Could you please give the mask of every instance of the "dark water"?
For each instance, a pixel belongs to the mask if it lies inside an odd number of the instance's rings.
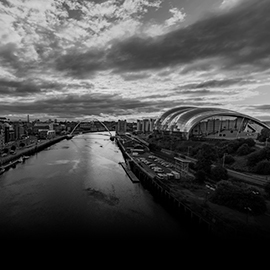
[[[181,222],[166,211],[141,184],[133,184],[118,163],[123,160],[122,154],[114,142],[110,141],[106,133],[94,133],[75,137],[71,140],[64,140],[39,153],[0,176],[0,234],[1,238],[16,237],[28,237],[35,238],[42,237],[87,238],[99,239],[106,238],[146,238],[185,239],[189,238],[190,232]]]

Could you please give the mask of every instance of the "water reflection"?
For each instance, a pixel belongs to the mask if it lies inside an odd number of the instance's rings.
[[[97,238],[108,237],[149,237],[184,238],[189,236],[188,231],[160,205],[156,203],[151,194],[140,185],[132,183],[118,162],[124,160],[117,146],[104,135],[95,133],[76,136],[71,140],[64,140],[45,151],[40,152],[34,156],[30,157],[26,162],[0,176],[0,231],[1,237],[16,236],[38,237],[42,236],[85,237]]]

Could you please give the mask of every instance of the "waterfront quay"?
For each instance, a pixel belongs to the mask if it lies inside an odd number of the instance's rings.
[[[35,153],[44,149],[64,139],[66,139],[66,135],[62,135],[64,136],[58,136],[54,138],[41,141],[34,143],[22,148],[17,150],[14,154],[10,154],[4,157],[0,157],[0,164],[1,168],[6,170],[13,166],[14,166],[19,162],[19,158],[35,154]]]
[[[148,151],[147,145],[142,143],[134,138],[131,140],[127,135],[117,136],[116,141],[125,159],[126,164],[139,180],[141,184],[147,188],[169,211],[173,211],[180,219],[184,219],[189,226],[195,227],[197,232],[200,232],[201,236],[212,237],[220,237],[229,236],[234,237],[236,233],[235,229],[228,224],[206,206],[207,200],[207,196],[190,192],[186,186],[191,185],[191,179],[190,174],[186,172],[182,173],[178,169],[173,162],[166,161],[152,153]],[[131,147],[133,143],[134,148]]]
[[[191,226],[202,235],[213,238],[225,239],[265,239],[270,237],[270,227],[269,210],[264,214],[257,216],[251,215],[245,212],[240,212],[235,209],[229,208],[212,202],[211,197],[215,194],[216,186],[213,182],[197,183],[192,175],[192,170],[189,169],[183,173],[178,163],[180,158],[169,157],[162,152],[153,152],[149,151],[148,145],[141,141],[137,140],[135,135],[132,140],[128,134],[118,136],[117,141],[118,145],[122,152],[127,164],[129,164],[131,170],[137,177],[142,185],[149,190],[152,195],[170,212],[173,212],[181,220],[187,222],[188,226]],[[179,173],[180,177],[172,173],[173,171]]]

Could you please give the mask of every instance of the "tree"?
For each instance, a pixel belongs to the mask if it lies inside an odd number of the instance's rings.
[[[227,164],[231,164],[235,162],[235,160],[233,156],[231,155],[225,155],[225,158],[224,163]]]
[[[217,156],[215,147],[212,145],[204,143],[201,147],[196,156],[197,160],[196,169],[204,171],[206,174],[210,174],[211,172],[211,166],[213,162],[217,160]]]
[[[237,155],[241,156],[248,155],[251,151],[250,147],[248,146],[249,145],[245,143],[243,144],[239,147],[237,151]]]
[[[249,155],[247,159],[247,164],[249,167],[253,167],[256,166],[257,163],[262,160],[263,156],[262,158],[262,154],[260,150],[258,151],[257,151]]]
[[[228,176],[227,169],[222,166],[223,165],[218,164],[218,165],[212,168],[211,169],[211,178],[216,181],[227,180],[228,178]]]
[[[236,152],[240,145],[239,140],[233,140],[235,141],[231,141],[227,146],[227,152],[230,154],[234,154],[232,153]]]
[[[270,130],[265,128],[264,127],[261,131],[261,133],[258,137],[258,140],[261,142],[265,142],[267,138],[270,138]]]
[[[254,147],[256,143],[255,142],[252,138],[247,138],[246,140],[245,138],[245,143],[250,147]]]
[[[201,150],[200,153],[203,157],[212,161],[216,161],[217,159],[217,152],[215,146],[214,146],[210,144],[205,143],[201,146]]]
[[[247,160],[247,164],[249,167],[253,167],[259,162],[265,159],[269,161],[270,161],[270,147],[264,147],[264,148],[253,153],[248,156]]]
[[[270,161],[266,160],[263,160],[259,162],[258,163],[256,166],[256,172],[259,174],[265,175],[269,175],[270,173]]]
[[[200,156],[199,155],[198,160],[196,164],[196,169],[199,170],[203,171],[207,174],[210,174],[211,170],[212,161],[211,160],[206,158],[202,156]]]
[[[229,207],[240,211],[244,213],[247,206],[252,210],[251,214],[255,215],[264,213],[267,209],[265,200],[258,190],[256,188],[241,184],[236,184],[229,181],[220,181],[217,185],[215,192],[211,195],[210,200],[211,202]]]

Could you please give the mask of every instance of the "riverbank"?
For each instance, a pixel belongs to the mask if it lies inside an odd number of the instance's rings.
[[[32,146],[17,150],[18,151],[14,154],[11,154],[5,157],[1,157],[0,160],[0,166],[3,166],[11,162],[13,162],[23,156],[29,156],[34,154],[56,143],[66,138],[66,135],[62,136],[61,136],[48,140],[44,141],[38,144],[36,144]]]
[[[151,193],[158,200],[170,211],[175,212],[178,217],[186,221],[191,226],[193,226],[203,234],[224,239],[255,239],[270,238],[270,218],[269,211],[265,214],[257,216],[251,215],[220,205],[212,203],[209,199],[215,189],[208,185],[203,185],[182,177],[179,179],[160,179],[144,164],[138,162],[143,155],[138,155],[134,156],[125,148],[124,140],[120,139],[117,143],[126,161],[129,162],[131,170],[137,177],[140,181]],[[154,155],[149,153],[148,156]]]

